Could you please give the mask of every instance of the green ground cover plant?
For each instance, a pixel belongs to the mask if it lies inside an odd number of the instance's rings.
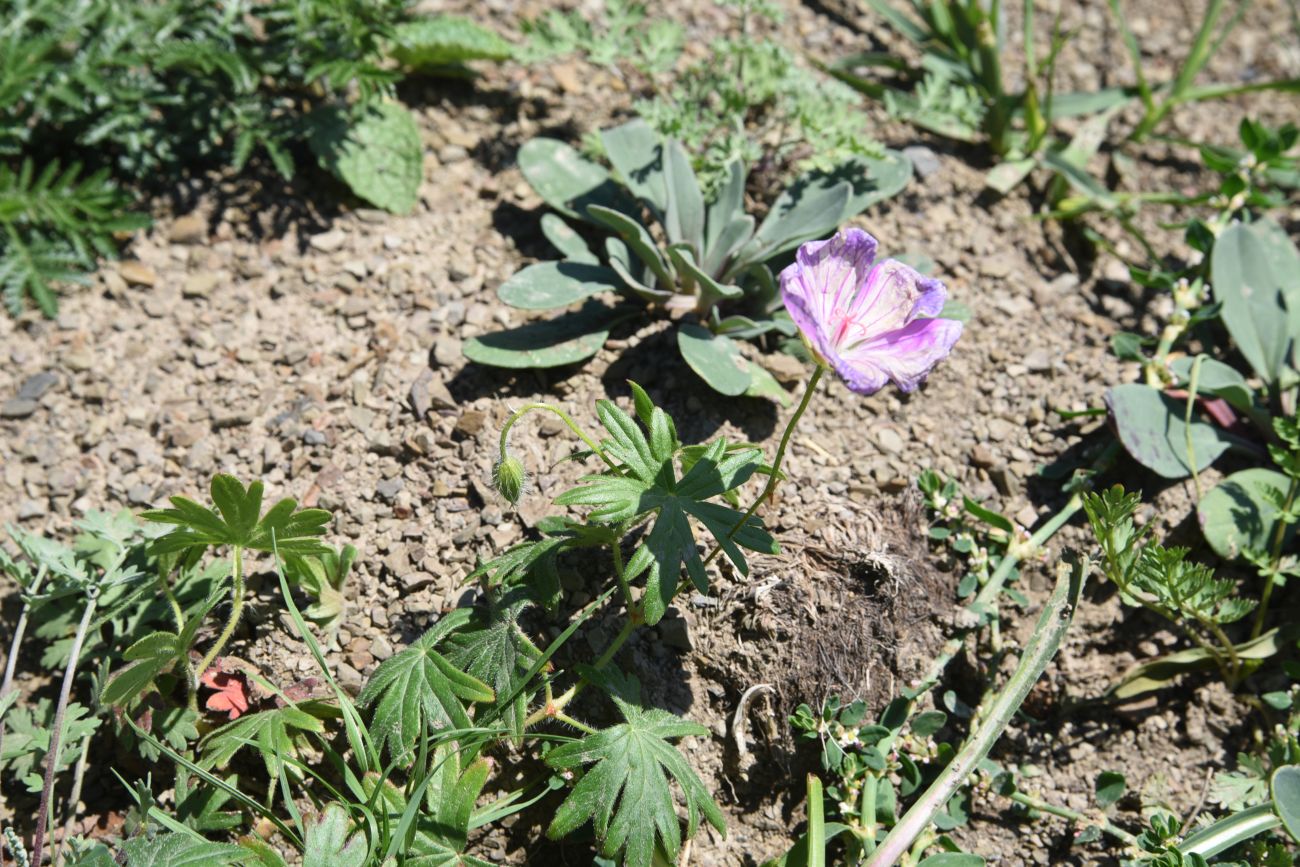
[[[457,73],[468,60],[508,58],[512,46],[491,31],[462,18],[416,16],[407,0],[280,0],[270,3],[144,2],[8,0],[0,11],[0,254],[0,287],[7,307],[16,314],[30,297],[48,316],[56,310],[55,286],[81,280],[100,256],[112,256],[123,236],[147,223],[144,200],[178,179],[221,165],[240,170],[252,159],[266,160],[286,180],[314,162],[338,178],[357,198],[396,213],[411,210],[422,175],[422,147],[414,117],[395,100],[395,84],[407,75]]]

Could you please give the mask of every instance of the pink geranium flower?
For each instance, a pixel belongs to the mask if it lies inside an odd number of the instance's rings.
[[[796,261],[780,273],[780,287],[785,306],[820,363],[835,370],[851,390],[864,395],[878,391],[891,381],[904,392],[911,392],[923,382],[932,368],[948,355],[963,329],[960,321],[937,318],[947,297],[944,285],[891,258],[876,262],[877,240],[861,229],[847,228],[827,240],[805,243],[797,252]]]

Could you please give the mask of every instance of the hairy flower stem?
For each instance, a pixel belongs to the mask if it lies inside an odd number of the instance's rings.
[[[742,517],[726,535],[726,540],[732,539],[746,524],[759,508],[774,492],[779,483],[781,467],[793,432],[807,408],[826,369],[823,365],[818,364],[807,385],[802,399],[783,432],[768,479],[762,491]],[[720,542],[703,562],[706,567],[723,550]]]
[[[1095,824],[1100,831],[1129,846],[1136,845],[1137,841],[1135,836],[1111,823],[1108,818],[1100,813],[1089,815],[1061,806],[1054,805],[1035,797],[1022,792],[1016,792],[1009,796],[1010,800],[1032,810],[1066,819],[1079,824]]]
[[[243,548],[236,546],[233,550],[232,579],[233,584],[231,597],[232,607],[230,617],[215,643],[205,655],[192,675],[194,679],[201,678],[224,648],[233,634],[242,615],[245,592],[245,584],[243,570]]]
[[[578,426],[571,416],[559,408],[549,403],[539,402],[528,404],[513,412],[503,426],[500,435],[500,456],[503,461],[508,455],[508,438],[510,429],[527,413],[534,410],[545,410],[554,414],[599,457],[609,466],[613,469],[619,469],[618,465],[606,455],[597,442]]]
[[[174,618],[178,635],[184,633],[185,621],[183,611],[178,600],[167,579],[167,574],[160,569],[157,583],[162,594],[168,603]],[[190,710],[197,712],[198,708],[197,699],[197,676],[187,648],[186,652],[182,654],[186,673],[187,703]]]
[[[1281,560],[1282,550],[1288,524],[1280,518],[1284,515],[1289,514],[1294,507],[1297,496],[1300,492],[1300,478],[1292,478],[1288,490],[1283,511],[1279,516],[1270,548],[1270,557],[1271,569],[1265,577],[1265,583],[1250,635],[1251,640],[1258,638],[1262,633],[1276,578],[1278,566]],[[4,691],[0,691],[2,697]]]
[[[82,740],[79,757],[74,772],[73,784],[67,803],[66,813],[61,838],[57,845],[53,861],[55,867],[62,867],[65,843],[72,837],[73,826],[77,815],[77,805],[80,801],[82,788],[87,767],[91,740],[91,735],[87,734]]]
[[[41,865],[46,830],[53,793],[66,711],[75,677],[77,663],[97,604],[98,588],[92,587],[87,590],[87,602],[69,653],[69,661],[65,671],[50,733],[50,744],[47,751],[43,785],[35,827],[31,861],[35,865]]]
[[[979,715],[979,721],[957,754],[915,803],[906,812],[867,861],[865,867],[892,867],[909,850],[952,796],[965,782],[1001,736],[1027,695],[1055,654],[1069,627],[1091,564],[1085,561],[1072,567],[1064,563],[1059,564],[1056,586],[1044,609],[1026,646],[1015,671],[985,711]]]
[[[0,701],[12,690],[18,656],[28,622],[31,608],[31,601],[24,601],[10,644],[3,680],[0,684]],[[27,591],[28,600],[38,594],[47,574],[46,566],[41,566]],[[2,754],[6,727],[4,718],[0,715],[0,754]],[[0,812],[3,812],[4,801],[2,792],[0,792]],[[0,849],[0,865],[4,864],[3,851]]]

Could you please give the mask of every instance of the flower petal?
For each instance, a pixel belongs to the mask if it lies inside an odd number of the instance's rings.
[[[871,269],[861,290],[848,309],[848,326],[836,342],[842,347],[847,348],[881,334],[899,329],[919,316],[932,317],[939,313],[946,299],[946,290],[939,281],[925,277],[911,267],[891,258],[878,263]]]
[[[851,389],[864,395],[882,388],[886,380],[892,380],[901,391],[910,392],[920,385],[934,366],[948,355],[962,331],[962,323],[955,320],[931,318],[914,320],[902,328],[867,340],[848,350],[841,350],[834,360],[836,369]]]
[[[795,262],[782,271],[779,278],[783,298],[795,321],[805,335],[821,346],[831,343],[871,269],[878,246],[874,238],[861,229],[847,228],[824,241],[807,243],[800,247]],[[790,304],[792,297],[803,304]]]

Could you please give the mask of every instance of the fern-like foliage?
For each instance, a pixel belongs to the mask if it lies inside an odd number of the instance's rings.
[[[1217,578],[1211,568],[1187,560],[1188,548],[1166,547],[1145,540],[1146,531],[1137,527],[1133,518],[1141,499],[1139,494],[1129,494],[1117,485],[1100,493],[1091,493],[1086,496],[1084,507],[1102,551],[1102,565],[1107,578],[1115,584],[1127,604],[1146,607],[1179,624],[1196,624],[1209,629],[1236,622],[1254,609],[1256,601],[1239,597],[1236,582]]]

